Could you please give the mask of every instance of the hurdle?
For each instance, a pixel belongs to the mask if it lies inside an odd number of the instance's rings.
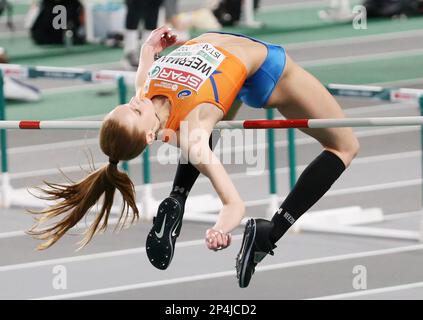
[[[122,76],[126,84],[134,85],[136,73],[129,71],[120,71],[108,70],[92,71],[81,68],[67,68],[43,66],[27,66],[12,64],[0,64],[0,70],[2,70],[4,76],[9,76],[22,79],[42,79],[65,80],[79,80],[85,82],[97,83],[112,82],[116,81]]]
[[[293,229],[296,232],[306,231],[313,232],[332,233],[337,234],[383,238],[412,241],[423,241],[423,209],[421,215],[421,221],[417,231],[413,231],[390,229],[383,229],[375,227],[365,227],[356,225],[383,221],[383,215],[378,215],[377,219],[370,216],[364,215],[361,220],[352,224],[346,223],[347,219],[339,223],[329,224],[323,222],[329,222],[326,218],[326,212],[321,215],[322,219],[300,219]],[[423,90],[410,88],[386,88],[379,86],[346,85],[342,84],[329,84],[326,87],[331,94],[335,96],[362,98],[366,98],[378,101],[399,102],[405,102],[414,104],[418,106],[420,111],[420,115],[423,116]],[[291,179],[290,184],[291,190],[297,181],[291,177],[295,177],[296,167],[295,157],[290,156],[289,169]],[[390,119],[384,118],[381,123],[378,119],[369,119],[364,120],[370,123],[375,120],[372,126],[377,126],[389,123]],[[288,148],[295,156],[295,140],[288,134]],[[421,150],[423,150],[423,126],[420,131]],[[422,174],[423,172],[423,155],[422,153],[421,160]],[[421,196],[423,205],[423,187]],[[319,122],[317,122],[315,127],[319,127]],[[406,121],[410,120],[410,117],[406,117]],[[360,214],[358,210],[355,215]],[[331,212],[333,218],[335,213]],[[399,116],[396,120],[401,120]],[[361,120],[353,119],[359,122]]]

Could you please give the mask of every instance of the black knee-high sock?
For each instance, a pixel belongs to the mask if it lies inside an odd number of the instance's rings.
[[[178,165],[174,179],[172,190],[170,196],[177,198],[181,203],[184,206],[189,193],[199,175],[199,171],[190,163],[181,163],[181,160],[179,160]],[[217,143],[220,137],[220,132],[217,130],[213,130],[209,140],[209,147],[213,150]]]
[[[342,160],[332,152],[325,150],[315,159],[308,165],[299,178],[296,184],[272,219],[274,226],[271,235],[271,239],[274,243],[279,240],[294,223],[299,218],[322,197],[345,170],[345,166]]]

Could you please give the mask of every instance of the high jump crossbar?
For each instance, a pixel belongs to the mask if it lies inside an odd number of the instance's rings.
[[[221,121],[216,125],[215,129],[272,129],[303,128],[325,128],[348,127],[362,127],[385,126],[419,126],[423,125],[423,116],[412,116],[408,117],[384,117],[362,118],[323,119],[300,119],[278,120],[264,120],[259,119],[255,120],[229,121]],[[58,130],[62,129],[77,130],[96,130],[101,129],[102,121],[27,121],[0,121],[0,129],[21,129],[25,130],[38,129],[49,129]]]

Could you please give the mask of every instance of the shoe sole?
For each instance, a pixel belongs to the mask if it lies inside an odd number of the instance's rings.
[[[167,269],[171,262],[174,254],[174,246],[177,236],[172,236],[172,232],[178,227],[178,223],[182,223],[182,219],[180,218],[182,210],[178,201],[172,198],[168,198],[167,200],[160,204],[154,224],[147,237],[146,244],[146,252],[151,264],[158,269],[163,270]],[[160,238],[156,233],[161,233]],[[166,217],[166,220],[163,227],[163,222]]]
[[[256,232],[256,224],[254,219],[250,219],[247,223],[245,227],[244,235],[241,247],[239,254],[239,262],[241,266],[241,270],[239,276],[239,286],[242,288],[246,288],[249,284],[251,277],[247,280],[245,276],[246,276],[246,271],[252,250],[253,245],[255,240]]]

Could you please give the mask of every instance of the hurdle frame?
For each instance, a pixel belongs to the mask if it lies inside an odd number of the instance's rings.
[[[296,227],[294,228],[295,232],[311,232],[328,233],[355,236],[361,236],[423,242],[423,187],[422,185],[421,202],[421,217],[419,226],[417,231],[413,231],[392,229],[385,229],[374,227],[366,227],[354,225],[337,224],[329,225],[316,222],[312,223],[300,223],[301,219]],[[401,88],[384,88],[380,86],[341,85],[339,84],[328,84],[327,89],[333,96],[368,98],[380,101],[399,102],[410,102],[418,104],[420,115],[423,116],[423,90],[419,89]],[[421,156],[421,166],[422,170],[421,174],[423,175],[423,127],[420,128],[420,139],[422,155]],[[384,221],[382,215],[379,221],[372,219],[363,219],[360,224],[379,222]],[[288,139],[288,148],[295,150],[295,139]],[[296,172],[296,164],[290,162],[289,167],[289,172]]]

